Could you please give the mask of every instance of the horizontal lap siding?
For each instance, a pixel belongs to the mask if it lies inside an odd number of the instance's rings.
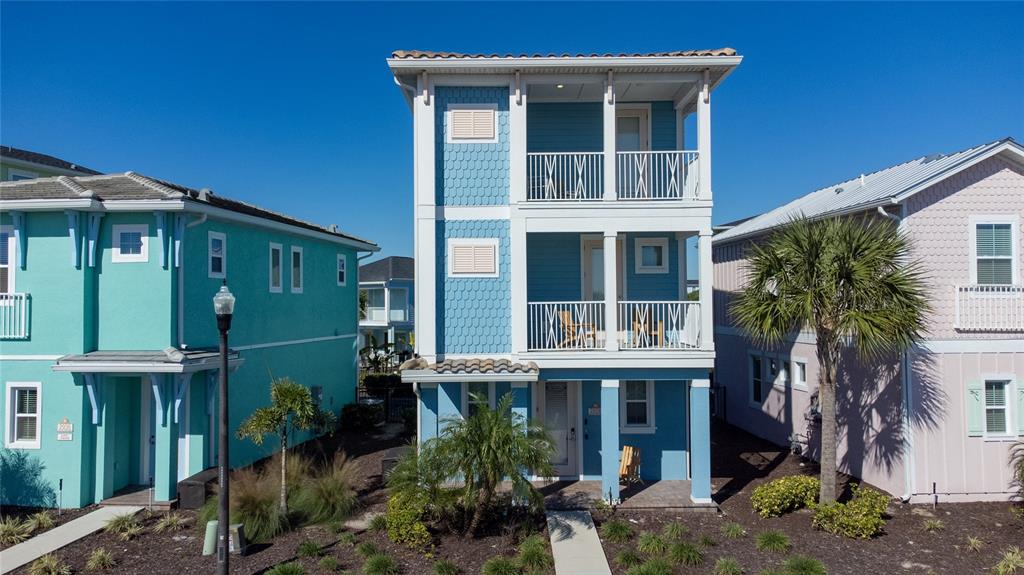
[[[674,234],[642,233],[630,233],[625,235],[626,239],[624,245],[625,254],[626,282],[624,299],[632,301],[660,301],[664,300],[673,301],[680,299],[679,264],[679,246]],[[636,273],[636,242],[637,238],[666,238],[668,242],[668,273],[648,273],[640,274]]]
[[[528,302],[556,301],[577,301],[582,299],[581,241],[578,233],[536,233],[527,235],[527,276]]]
[[[687,479],[687,387],[684,381],[655,381],[655,420],[656,432],[652,434],[639,434],[620,432],[620,447],[629,445],[641,449],[641,477],[646,480],[678,480]]]
[[[527,105],[527,147],[529,152],[599,152],[603,150],[603,117],[602,104],[598,102],[586,102],[582,103],[532,103]]]

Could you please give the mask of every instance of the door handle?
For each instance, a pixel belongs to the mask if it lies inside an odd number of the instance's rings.
[[[575,427],[570,428],[569,439],[571,441],[575,441],[576,439],[576,432]]]

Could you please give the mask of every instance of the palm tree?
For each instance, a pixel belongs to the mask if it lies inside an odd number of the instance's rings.
[[[314,429],[321,430],[326,428],[333,419],[333,413],[321,410],[313,398],[309,388],[286,377],[273,379],[271,385],[271,406],[257,408],[238,428],[237,435],[238,439],[249,438],[257,445],[262,445],[265,435],[276,434],[279,440],[281,460],[280,509],[282,513],[287,513],[286,454],[290,437],[299,431]]]
[[[767,346],[778,344],[786,335],[804,327],[814,328],[816,336],[816,355],[819,365],[819,403],[821,415],[821,503],[835,501],[837,488],[836,461],[836,389],[842,360],[840,353],[846,342],[852,342],[861,361],[883,361],[885,357],[904,351],[921,338],[928,306],[921,272],[917,263],[909,261],[909,241],[891,222],[873,219],[835,218],[814,222],[799,217],[775,232],[763,245],[752,244],[748,268],[748,284],[733,303],[731,310],[734,320],[754,340]]]
[[[1010,460],[1012,480],[1012,486],[1017,488],[1017,498],[1020,503],[1024,503],[1024,440],[1017,440],[1011,448],[1010,453]]]
[[[520,415],[511,412],[512,394],[505,394],[493,410],[486,406],[486,398],[479,397],[483,404],[469,417],[448,419],[439,436],[424,443],[419,456],[420,464],[428,467],[427,476],[452,478],[460,477],[464,480],[463,507],[466,511],[472,510],[472,517],[464,534],[468,538],[475,536],[501,482],[505,480],[511,481],[514,493],[537,495],[525,475],[529,471],[544,477],[554,475],[550,460],[555,450],[553,440],[541,425],[529,423]]]

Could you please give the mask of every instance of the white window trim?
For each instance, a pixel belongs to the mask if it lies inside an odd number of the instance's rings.
[[[1019,216],[1012,214],[997,214],[995,215],[974,215],[969,218],[969,253],[970,281],[972,285],[978,285],[977,272],[977,225],[982,224],[1011,224],[1011,284],[1016,285],[1021,284],[1019,260],[1022,256],[1019,252],[1020,236]]]
[[[461,388],[461,407],[460,416],[464,418],[468,417],[469,399],[469,382],[463,382]],[[495,387],[495,381],[488,381],[488,407],[493,410],[496,406]],[[475,383],[485,383],[483,382],[472,382]]]
[[[631,380],[630,381],[645,381],[646,387],[646,391],[647,423],[642,425],[630,424],[626,423],[626,380],[621,381],[619,387],[619,422],[620,434],[655,434],[657,429],[655,419],[655,388],[653,380]]]
[[[451,103],[447,105],[445,113],[444,127],[446,144],[466,144],[497,143],[499,140],[499,118],[498,105],[495,103]],[[461,138],[457,139],[453,138],[452,110],[491,110],[494,112],[493,116],[494,126],[493,128],[494,138]]]
[[[284,275],[283,271],[284,265],[283,257],[284,253],[282,244],[270,242],[268,250],[268,289],[270,293],[282,293],[283,289],[283,281]],[[279,269],[278,284],[276,288],[273,284],[274,277],[273,270],[273,252],[277,250],[279,257]]]
[[[748,350],[747,370],[748,374],[747,381],[747,386],[748,404],[751,408],[762,409],[764,405],[767,394],[765,388],[765,376],[766,370],[764,354],[753,350]],[[757,358],[760,362],[760,375],[759,373],[761,396],[761,400],[757,401],[754,397],[753,391],[754,387],[754,374],[752,368],[753,358]]]
[[[409,304],[409,288],[405,286],[386,287],[388,296],[387,314],[388,324],[393,322],[400,323],[408,322],[410,317]],[[401,303],[405,318],[404,320],[392,320],[391,316],[393,310],[398,309],[393,305],[397,302]],[[393,294],[397,291],[404,292],[405,298],[395,298]]]
[[[338,287],[347,287],[347,255],[338,253],[337,256],[337,263],[336,278]],[[344,279],[337,280],[338,274]]]
[[[6,448],[17,449],[41,449],[41,437],[43,432],[42,417],[43,413],[42,404],[41,382],[8,381],[5,387],[5,411],[4,434],[4,444]],[[15,441],[16,434],[15,427],[15,420],[12,402],[13,394],[16,389],[35,389],[37,393],[37,435],[35,441]]]
[[[289,268],[290,272],[289,276],[290,282],[290,289],[291,293],[303,294],[304,284],[304,261],[303,248],[298,246],[291,246],[289,254]],[[295,277],[294,254],[299,253],[299,267],[298,274],[299,284],[297,288],[295,285]]]
[[[8,233],[8,291],[4,293],[17,293],[15,280],[17,266],[17,250],[19,249],[14,232],[13,226],[6,226],[0,226],[0,233]],[[13,305],[13,301],[5,302]]]
[[[1015,418],[1021,415],[1015,412],[1017,393],[1017,383],[1015,374],[1002,374],[990,373],[981,375],[982,385],[982,419],[983,433],[982,437],[986,440],[997,441],[1015,441],[1018,435]],[[1005,396],[1006,400],[1005,410],[1006,416],[1006,431],[1002,433],[989,433],[987,426],[987,412],[988,408],[985,398],[985,386],[986,382],[1006,382]]]
[[[635,274],[665,274],[669,273],[669,242],[668,238],[635,238]],[[642,252],[644,247],[660,247],[662,250],[662,264],[659,266],[645,266],[642,262]]]
[[[40,173],[17,169],[11,168],[8,171],[8,181],[16,181],[12,176],[20,176],[25,179],[35,179],[40,177]]]
[[[148,262],[149,232],[149,228],[148,224],[116,224],[111,227],[112,233],[112,245],[111,262],[116,263],[143,263]],[[140,233],[141,241],[141,254],[121,254],[121,234],[136,232]]]
[[[216,279],[225,279],[227,267],[227,249],[226,234],[220,232],[208,231],[208,251],[207,255],[208,269],[208,277]],[[214,272],[212,268],[212,262],[214,257],[212,251],[212,243],[214,239],[220,239],[222,244],[221,263],[221,272]]]
[[[500,274],[500,246],[498,238],[449,238],[447,241],[447,276],[451,278],[497,278]],[[492,246],[494,255],[494,273],[456,273],[453,271],[454,257],[454,246]]]
[[[787,384],[794,389],[806,391],[808,390],[807,380],[808,362],[806,358],[798,356],[790,356],[784,359],[789,368],[787,369],[788,379]],[[804,381],[798,383],[794,378],[794,372],[793,365],[800,362],[804,367],[803,373],[804,377]]]

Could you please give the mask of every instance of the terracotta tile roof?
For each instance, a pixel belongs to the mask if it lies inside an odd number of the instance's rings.
[[[490,358],[474,359],[445,360],[439,363],[429,364],[425,358],[415,358],[405,362],[399,367],[399,371],[410,370],[426,370],[433,371],[439,374],[539,374],[539,368],[536,363],[532,362],[523,363],[513,362],[507,359],[494,359]]]
[[[392,57],[396,59],[472,59],[495,58],[600,58],[679,57],[694,57],[733,56],[737,54],[735,49],[727,47],[713,49],[645,53],[592,53],[586,54],[582,53],[572,54],[567,53],[557,54],[553,53],[541,54],[500,54],[496,53],[486,54],[479,53],[473,54],[450,52],[411,50],[397,50],[392,53]]]

